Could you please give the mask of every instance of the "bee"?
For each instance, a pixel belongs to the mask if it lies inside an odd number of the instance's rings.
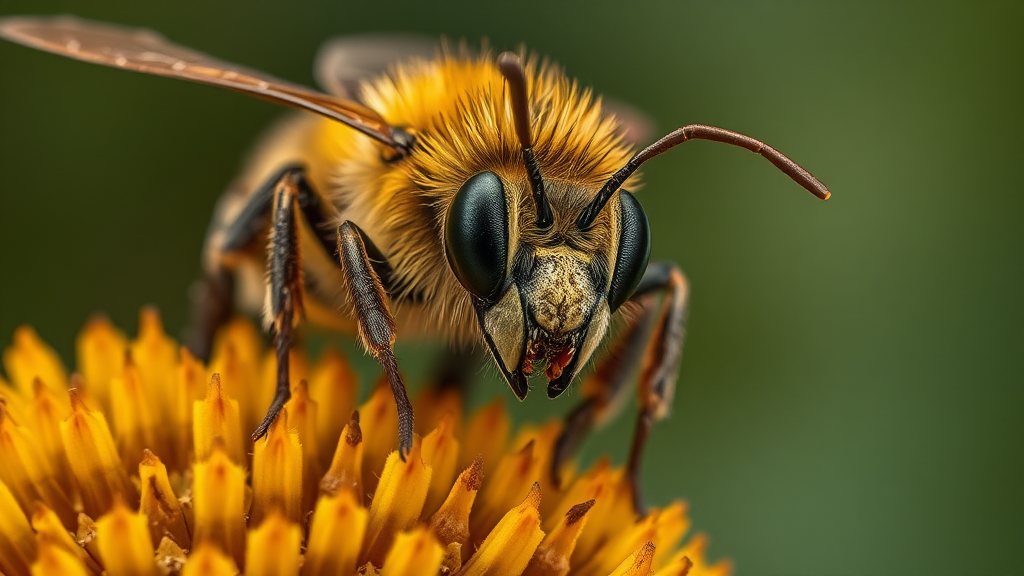
[[[290,396],[289,351],[301,320],[353,333],[382,368],[397,404],[400,455],[405,458],[413,443],[413,412],[393,349],[396,333],[425,335],[443,340],[454,350],[485,349],[517,398],[524,399],[531,388],[527,381],[543,367],[550,399],[560,396],[578,376],[607,337],[610,352],[583,385],[582,402],[570,412],[552,464],[553,478],[591,428],[617,410],[631,380],[638,375],[639,412],[627,467],[638,509],[641,456],[653,422],[665,416],[671,406],[681,355],[689,290],[686,278],[673,262],[649,262],[651,239],[648,220],[636,195],[638,168],[648,160],[690,139],[706,139],[745,148],[761,155],[819,199],[831,195],[820,181],[775,149],[746,135],[707,125],[685,125],[637,152],[627,124],[557,67],[524,53],[478,54],[445,48],[426,55],[399,42],[337,40],[320,53],[316,74],[329,95],[175,45],[156,33],[67,18],[14,17],[0,21],[0,38],[88,62],[223,87],[312,113],[292,116],[274,127],[218,202],[205,243],[190,348],[206,359],[214,334],[238,308],[261,308],[266,328],[272,335],[277,362],[276,394],[253,438],[263,436]],[[619,331],[609,327],[628,315]]]

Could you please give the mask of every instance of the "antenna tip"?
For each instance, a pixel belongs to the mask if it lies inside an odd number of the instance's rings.
[[[831,192],[827,190],[825,190],[821,199],[824,200],[828,200],[831,196]]]
[[[521,60],[518,55],[510,51],[505,51],[497,56],[497,62],[500,68],[504,69],[510,66],[521,66]]]

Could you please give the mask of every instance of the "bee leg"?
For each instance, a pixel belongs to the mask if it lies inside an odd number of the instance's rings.
[[[360,338],[365,348],[381,365],[384,370],[396,402],[399,422],[399,453],[403,460],[413,446],[413,410],[393,352],[393,345],[395,337],[395,322],[389,307],[389,299],[380,275],[386,262],[372,242],[353,222],[345,221],[337,230],[337,251],[357,317]]]
[[[583,399],[566,417],[563,429],[555,445],[550,473],[554,485],[561,486],[561,469],[577,452],[581,443],[593,430],[619,413],[627,398],[629,380],[634,376],[647,344],[646,333],[652,322],[649,307],[645,307],[642,315],[629,319],[628,325],[616,335],[615,340],[606,356],[598,362],[595,370],[582,384]]]
[[[270,224],[275,192],[282,181],[289,178],[294,180],[300,209],[328,254],[334,253],[334,231],[319,224],[328,220],[323,211],[319,196],[313,192],[304,175],[304,168],[297,164],[288,164],[276,172],[255,192],[245,195],[235,192],[227,192],[219,202],[205,242],[205,275],[192,288],[193,312],[186,339],[189,350],[197,357],[205,361],[209,360],[215,335],[231,318],[235,311],[234,300],[235,282],[233,261],[246,252],[262,251],[265,247],[260,245]],[[230,215],[240,203],[237,214]]]
[[[220,267],[206,274],[192,285],[189,290],[192,301],[191,317],[185,336],[186,346],[193,355],[204,362],[208,361],[212,350],[214,337],[218,330],[229,322],[234,312],[234,295],[235,283],[233,274],[226,268]]]
[[[644,510],[641,488],[641,469],[643,452],[653,423],[666,415],[671,404],[682,350],[688,297],[688,284],[684,275],[673,263],[658,262],[650,264],[630,301],[641,306],[642,312],[617,338],[609,356],[599,362],[596,370],[583,384],[584,400],[567,416],[563,432],[556,442],[551,474],[557,486],[562,467],[575,453],[582,440],[598,425],[614,417],[625,404],[628,381],[640,370],[638,386],[639,409],[627,466],[627,470],[635,509],[642,514]],[[665,296],[659,303],[656,297],[660,291]]]
[[[689,295],[689,283],[676,264],[665,262],[649,264],[633,298],[643,298],[656,292],[664,293],[643,358],[638,387],[638,403],[639,407],[632,444],[627,464],[627,471],[633,494],[634,507],[641,515],[645,510],[641,490],[641,472],[643,452],[654,422],[663,418],[667,415],[672,404],[682,354]]]
[[[268,293],[267,314],[272,326],[277,367],[275,396],[264,418],[252,436],[255,441],[264,435],[290,397],[289,372],[289,352],[296,323],[302,314],[301,259],[298,234],[298,212],[301,208],[299,200],[304,188],[308,189],[300,167],[282,172],[274,188],[272,200],[273,211],[268,269],[270,285]],[[315,229],[315,221],[310,223]]]

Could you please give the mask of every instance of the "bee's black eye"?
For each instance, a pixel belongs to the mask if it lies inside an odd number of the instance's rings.
[[[459,281],[468,291],[479,297],[491,299],[497,296],[505,281],[507,269],[509,237],[508,213],[503,184],[495,173],[487,171],[476,174],[468,179],[457,193],[448,212],[445,224],[445,239],[448,262]]]
[[[633,294],[647,267],[650,253],[650,232],[648,220],[640,204],[631,193],[623,190],[620,193],[621,212],[620,237],[614,271],[608,294],[608,304],[613,313]]]

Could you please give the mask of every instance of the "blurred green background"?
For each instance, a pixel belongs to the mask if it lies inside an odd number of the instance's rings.
[[[694,285],[690,328],[673,418],[654,429],[646,474],[648,496],[658,504],[680,496],[689,500],[696,528],[711,534],[711,557],[733,557],[739,574],[1019,574],[1024,528],[1024,128],[1024,10],[1020,3],[643,3],[345,4],[103,2],[91,6],[4,0],[3,14],[62,12],[156,29],[183,44],[309,85],[316,46],[333,35],[370,31],[403,31],[489,41],[500,49],[524,43],[561,63],[583,83],[649,112],[662,132],[692,121],[715,124],[763,138],[819,175],[835,193],[827,204],[815,200],[765,162],[746,152],[712,143],[690,143],[646,166],[648,185],[639,196],[652,221],[655,258],[678,261]],[[212,206],[262,127],[281,112],[276,106],[217,89],[95,67],[0,42],[0,346],[6,346],[16,325],[30,323],[70,361],[74,336],[89,314],[100,309],[131,331],[140,305],[158,304],[172,333],[179,333],[187,314],[186,288],[197,275],[201,240]],[[622,461],[633,417],[627,415],[588,444],[587,454],[609,451]],[[535,393],[518,411],[546,415],[567,411],[573,399],[551,402]],[[482,383],[479,398],[509,394],[503,383]],[[408,363],[415,382],[424,361]],[[416,346],[406,344],[400,354],[416,357]]]

